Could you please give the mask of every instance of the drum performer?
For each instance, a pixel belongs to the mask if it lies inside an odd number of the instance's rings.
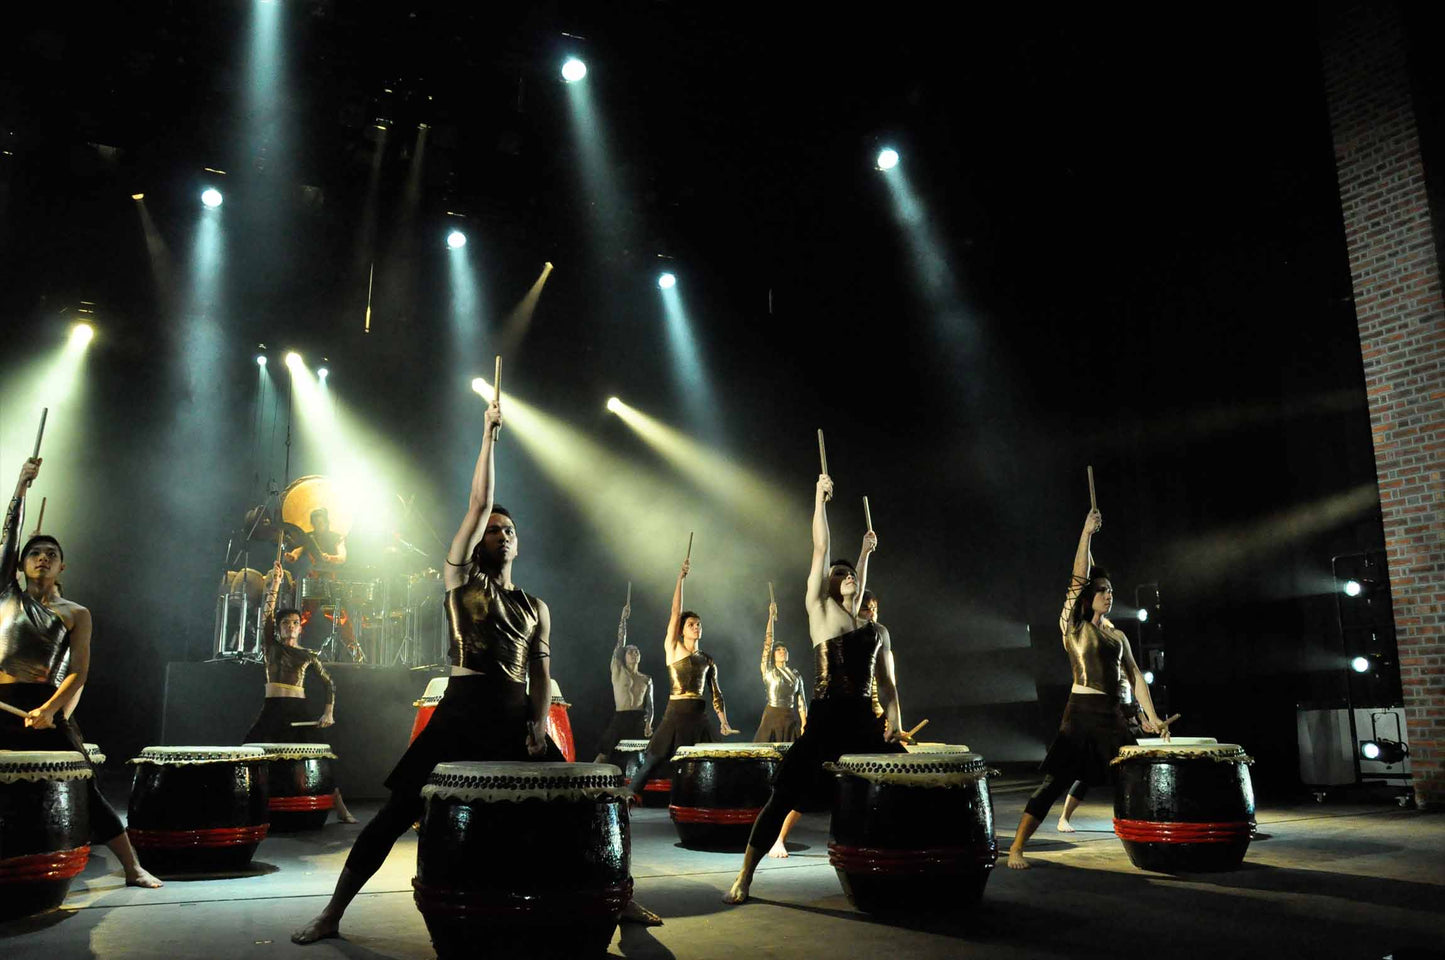
[[[279,589],[283,578],[281,564],[278,560],[265,597],[263,608],[264,637],[262,647],[266,667],[265,694],[262,709],[246,735],[245,743],[319,742],[322,738],[310,732],[334,726],[335,684],[315,653],[299,644],[301,612],[293,608],[276,609]],[[312,668],[326,689],[326,702],[320,717],[316,719],[307,703],[304,686],[305,675]],[[358,823],[345,804],[339,787],[333,793],[334,807],[339,823]],[[316,726],[296,727],[292,723],[307,723],[315,720]]]
[[[36,533],[20,548],[18,544],[21,507],[29,487],[38,474],[42,461],[30,458],[21,469],[15,493],[6,511],[0,548],[0,701],[28,712],[23,721],[7,713],[0,714],[0,750],[39,751],[74,751],[86,755],[80,730],[68,713],[90,675],[92,619],[89,609],[61,596],[56,579],[65,568],[63,549],[54,537]],[[121,862],[127,886],[155,888],[163,884],[142,866],[117,814],[100,793],[95,776],[88,780],[88,803],[92,842],[104,842]],[[26,585],[22,590],[16,575],[23,570]]]
[[[618,628],[617,641],[612,653],[610,668],[611,683],[614,695],[614,714],[604,733],[594,762],[606,762],[619,741],[626,739],[642,739],[651,738],[654,704],[652,679],[639,671],[641,653],[639,647],[626,643],[630,608],[630,602],[624,606]]]
[[[806,703],[804,697],[804,686],[801,674],[788,666],[789,650],[783,645],[774,645],[774,631],[777,614],[776,603],[770,602],[761,663],[761,673],[767,692],[767,704],[754,737],[754,742],[793,742],[801,734],[806,718]]]
[[[309,513],[312,531],[302,534],[300,544],[286,554],[286,559],[294,563],[304,556],[308,566],[306,576],[312,579],[336,581],[338,573],[345,567],[348,559],[345,537],[331,530],[329,511],[323,507],[318,507]],[[362,658],[349,615],[338,598],[332,597],[333,608],[330,616],[335,618],[335,634],[359,662]],[[302,626],[307,635],[319,630],[330,634],[330,624],[323,627],[319,621],[312,627],[316,613],[323,610],[325,601],[318,598],[302,600]]]
[[[495,477],[493,431],[503,421],[496,401],[486,410],[483,438],[473,477],[467,510],[449,549],[445,579],[451,673],[445,693],[429,723],[408,748],[386,781],[390,797],[354,843],[329,902],[319,915],[293,934],[292,941],[305,944],[337,935],[343,912],[368,879],[379,869],[398,837],[420,817],[424,805],[420,792],[435,765],[447,761],[563,760],[561,753],[545,734],[550,701],[550,611],[545,603],[514,585],[511,571],[519,550],[518,534],[510,513],[494,503]]]
[[[1143,709],[1142,727],[1146,732],[1167,734],[1155,712],[1147,685],[1133,658],[1128,638],[1106,618],[1113,602],[1113,588],[1105,572],[1092,566],[1091,539],[1103,524],[1097,508],[1087,515],[1076,551],[1071,580],[1059,620],[1064,646],[1071,664],[1073,684],[1058,732],[1040,768],[1046,776],[1027,803],[1008,853],[1009,869],[1028,869],[1030,865],[1023,855],[1023,847],[1068,785],[1078,780],[1087,785],[1101,785],[1111,781],[1110,764],[1122,745],[1136,743],[1126,722],[1129,686]]]
[[[728,903],[745,903],[757,864],[796,821],[800,812],[822,810],[831,807],[832,777],[823,767],[846,753],[901,752],[902,727],[895,680],[887,665],[888,635],[875,624],[857,616],[869,556],[878,546],[875,532],[866,532],[858,567],[843,559],[826,566],[831,544],[825,506],[834,489],[830,476],[821,473],[816,484],[812,536],[812,556],[805,599],[816,666],[815,692],[808,710],[808,726],[779,764],[771,797],[755,821],[740,872],[724,899]],[[885,738],[880,701],[890,702],[889,719],[893,733]]]
[[[640,800],[642,790],[655,769],[670,760],[677,747],[712,741],[706,718],[704,695],[710,680],[712,704],[719,720],[721,734],[725,736],[741,732],[730,726],[714,660],[699,649],[702,632],[701,619],[697,613],[683,609],[683,583],[690,569],[689,561],[684,560],[676,582],[664,644],[665,657],[670,685],[670,696],[663,717],[649,741],[644,762],[633,775],[631,789],[635,800]]]

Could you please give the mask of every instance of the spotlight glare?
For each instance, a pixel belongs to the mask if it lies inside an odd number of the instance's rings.
[[[587,67],[583,61],[575,57],[569,57],[562,66],[561,73],[564,80],[569,83],[575,83],[586,77]]]
[[[1369,760],[1378,760],[1381,755],[1381,749],[1379,744],[1373,741],[1366,741],[1361,744],[1360,752],[1363,758]]]
[[[329,374],[329,369],[325,367],[321,367],[317,369],[317,375],[320,380],[326,380]]]
[[[76,346],[83,346],[89,343],[94,337],[94,329],[89,323],[79,322],[74,325],[70,339],[72,344]]]
[[[256,357],[256,362],[258,366],[263,368],[267,366],[268,360],[266,354],[261,354]]]
[[[1363,674],[1369,672],[1371,664],[1369,659],[1364,656],[1356,656],[1350,662],[1351,669],[1355,672]]]
[[[1143,677],[1147,685],[1152,685],[1155,680],[1155,674],[1150,669],[1143,672]]]
[[[886,171],[894,168],[898,165],[900,158],[898,152],[891,148],[885,148],[878,154],[876,164],[879,170]]]
[[[660,289],[665,290],[671,289],[676,286],[677,280],[674,274],[668,272],[660,275],[657,282]]]
[[[142,201],[145,196],[143,192],[138,192],[131,195],[131,199],[138,201]]]
[[[1147,608],[1141,608],[1138,610],[1137,617],[1138,621],[1145,624],[1149,619],[1149,613]]]
[[[221,192],[214,187],[210,187],[203,191],[201,198],[204,205],[209,208],[214,208],[218,207],[222,204],[223,200]]]
[[[460,249],[466,244],[467,240],[465,234],[458,230],[452,230],[447,236],[446,241],[448,246],[452,249]]]
[[[606,408],[609,412],[618,413],[622,407],[622,403],[619,398],[614,396],[609,398],[606,403]]]
[[[301,366],[303,362],[301,356],[297,353],[293,351],[287,353],[284,359],[287,366],[294,368]]]
[[[1345,581],[1342,588],[1345,595],[1353,598],[1361,595],[1363,591],[1363,585],[1357,580],[1352,579]]]

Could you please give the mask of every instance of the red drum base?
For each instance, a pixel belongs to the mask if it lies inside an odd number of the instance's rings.
[[[1170,743],[1123,747],[1116,762],[1115,831],[1131,861],[1141,869],[1170,873],[1227,871],[1238,868],[1246,855],[1254,830],[1254,799],[1248,766],[1252,761],[1239,746],[1226,743]]]
[[[80,873],[88,861],[90,828],[87,794],[93,773],[83,753],[67,751],[0,751],[0,922],[53,910],[62,904],[74,877]],[[0,954],[10,955],[7,947]]]
[[[83,870],[89,859],[90,847],[87,845],[74,849],[18,856],[0,859],[0,922],[47,912],[60,906],[63,902],[73,879]]]

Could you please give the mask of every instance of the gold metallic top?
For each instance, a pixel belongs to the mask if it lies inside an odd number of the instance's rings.
[[[1107,622],[1102,627],[1086,621],[1067,630],[1065,634],[1065,645],[1070,659],[1073,683],[1093,689],[1126,703],[1132,702],[1132,689],[1124,674],[1123,649],[1128,640],[1124,634]]]
[[[720,713],[725,713],[725,703],[719,683],[715,661],[708,655],[700,651],[696,651],[690,655],[667,665],[670,683],[670,699],[701,699],[704,695],[706,685],[710,674],[712,686],[712,700],[714,708]]]
[[[800,673],[788,667],[779,667],[767,665],[763,672],[767,693],[767,706],[784,708],[795,707],[805,697],[803,680]]]
[[[446,593],[446,609],[449,633],[449,656],[452,664],[485,674],[500,675],[513,682],[526,683],[528,663],[550,657],[549,644],[538,639],[539,614],[536,601],[520,589],[506,589],[492,577],[477,571],[468,582]]]
[[[875,679],[876,660],[883,645],[882,635],[873,623],[869,622],[854,630],[814,645],[816,676],[814,695],[815,699],[829,699],[846,697],[866,697],[873,701],[875,712],[879,712]]]
[[[326,702],[329,707],[335,702],[335,685],[316,654],[308,648],[288,645],[268,637],[263,649],[266,665],[267,682],[292,686],[304,690],[304,680],[308,668],[314,667],[319,678],[326,688]]]
[[[60,684],[69,671],[70,659],[69,630],[59,616],[20,587],[17,577],[19,564],[19,514],[22,501],[17,498],[11,501],[5,516],[0,554],[0,670],[23,682]]]

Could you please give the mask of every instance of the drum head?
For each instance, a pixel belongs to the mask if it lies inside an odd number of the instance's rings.
[[[83,743],[86,755],[92,764],[97,765],[103,764],[107,758],[98,744],[90,743]]]
[[[781,759],[781,754],[773,743],[765,742],[716,742],[678,747],[672,758],[674,762],[701,759],[743,759],[764,758]]]
[[[916,742],[903,744],[908,754],[929,754],[944,753],[965,754],[970,753],[970,748],[963,744],[950,744],[938,742]]]
[[[318,474],[299,478],[288,485],[282,494],[281,513],[284,522],[294,524],[306,532],[313,529],[310,516],[313,510],[323,509],[327,510],[331,532],[345,536],[351,529],[354,513],[351,501],[336,489],[329,478]]]
[[[1198,737],[1175,737],[1168,740],[1160,738],[1141,738],[1137,741],[1140,746],[1158,747],[1165,746],[1197,746],[1217,743],[1216,738]]]
[[[1215,742],[1188,744],[1177,741],[1170,741],[1149,745],[1121,745],[1117,759],[1121,761],[1132,758],[1151,759],[1210,759],[1215,760],[1245,758],[1245,752],[1240,745]]]
[[[614,749],[619,752],[625,753],[640,752],[645,751],[649,741],[645,739],[631,739],[629,740],[620,740]]]
[[[291,760],[296,759],[337,759],[329,744],[307,743],[266,743],[252,742],[243,746],[261,748],[269,759]]]
[[[630,795],[625,788],[622,773],[614,764],[507,761],[503,762],[462,762],[437,764],[422,791],[423,798],[451,799],[466,802],[515,802],[531,799],[576,801],[587,800],[624,801]]]
[[[93,774],[89,763],[84,755],[73,751],[0,751],[0,783],[13,783],[23,781],[47,781],[91,778]]]
[[[259,570],[248,568],[240,570],[228,571],[224,574],[218,592],[238,599],[244,594],[251,605],[258,605],[262,597],[265,584],[265,579]]]
[[[443,676],[433,678],[429,680],[425,689],[422,700],[430,702],[438,702],[443,696],[448,685],[449,677]]]
[[[252,746],[149,746],[129,762],[133,764],[148,763],[171,765],[183,765],[209,763],[262,761],[267,757],[264,749]]]

